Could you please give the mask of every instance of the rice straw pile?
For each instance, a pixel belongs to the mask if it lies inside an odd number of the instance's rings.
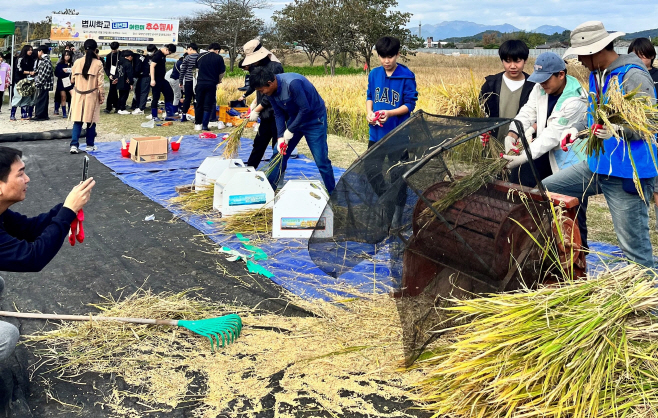
[[[430,376],[417,384],[415,398],[438,417],[446,414],[451,417],[538,417],[547,418],[624,417],[634,413],[655,413],[658,406],[658,327],[654,313],[658,307],[658,282],[652,272],[632,265],[613,271],[609,271],[597,278],[556,288],[543,288],[468,300],[453,300],[454,306],[446,309],[455,315],[460,324],[451,330],[452,343],[438,349],[418,366],[431,371]]]
[[[75,380],[77,375],[90,372],[117,376],[117,381],[123,380],[127,383],[111,392],[103,406],[115,415],[144,416],[145,412],[130,405],[138,404],[152,411],[166,412],[180,406],[186,407],[190,416],[206,417],[225,416],[255,417],[264,412],[274,412],[274,416],[286,416],[285,411],[299,411],[302,416],[317,416],[319,412],[333,416],[362,416],[403,417],[416,415],[399,407],[388,408],[385,401],[404,401],[407,387],[421,378],[422,371],[402,372],[398,370],[398,360],[403,358],[402,331],[394,301],[386,295],[360,295],[352,289],[341,289],[360,297],[329,302],[318,300],[306,301],[292,296],[290,302],[315,314],[305,317],[290,317],[241,308],[220,306],[206,301],[193,299],[183,293],[154,295],[149,292],[140,292],[122,301],[110,300],[100,307],[105,315],[168,318],[205,318],[233,312],[242,316],[244,325],[240,338],[230,345],[211,354],[207,339],[180,329],[129,324],[63,323],[58,329],[26,337],[41,361],[33,366],[40,372],[55,371],[58,378]],[[72,400],[61,399],[63,404]]]
[[[213,210],[214,187],[210,186],[208,187],[198,188],[197,190],[187,193],[181,195],[170,199],[169,203],[185,211],[195,214],[204,214],[212,212]]]
[[[227,139],[219,143],[215,149],[216,151],[223,143],[225,146],[222,156],[226,159],[236,158],[240,149],[240,145],[241,137],[249,121],[248,119],[244,119],[229,135]]]
[[[224,232],[232,234],[239,233],[248,234],[269,233],[272,231],[273,213],[272,207],[261,207],[263,208],[248,211],[240,212],[225,218]]]

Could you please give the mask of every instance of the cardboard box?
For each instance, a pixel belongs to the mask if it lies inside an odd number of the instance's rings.
[[[168,152],[168,141],[166,137],[156,136],[154,137],[138,137],[131,139],[129,149],[133,161],[140,163],[162,161],[166,161]]]

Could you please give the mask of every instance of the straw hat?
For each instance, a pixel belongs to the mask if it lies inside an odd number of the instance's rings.
[[[563,58],[573,55],[592,55],[602,50],[611,42],[617,38],[626,35],[622,32],[618,32],[608,33],[601,21],[590,21],[582,24],[577,27],[572,31],[570,36],[571,40],[571,47],[564,53]]]
[[[262,46],[262,45],[258,39],[254,39],[246,43],[243,47],[245,57],[242,63],[243,66],[250,65],[255,63],[267,57],[275,61],[278,61],[269,50]]]

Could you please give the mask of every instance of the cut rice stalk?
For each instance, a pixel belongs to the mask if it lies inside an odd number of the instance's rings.
[[[192,192],[183,194],[177,197],[172,198],[168,201],[171,204],[178,207],[183,210],[195,214],[202,214],[212,212],[213,210],[214,186],[199,188]]]
[[[223,143],[225,146],[222,156],[226,159],[236,158],[238,154],[240,147],[240,143],[241,137],[249,121],[248,119],[245,119],[229,134],[227,139],[219,143],[215,149],[219,148]]]
[[[455,314],[456,325],[449,333],[452,343],[435,351],[417,366],[431,372],[430,376],[416,385],[415,398],[438,416],[500,418],[504,417],[553,418],[617,417],[630,416],[637,410],[648,409],[655,413],[658,406],[658,330],[655,324],[655,311],[658,307],[658,284],[652,271],[633,265],[607,272],[595,279],[535,290],[524,289],[514,293],[493,294],[486,297],[467,300],[452,300],[453,305],[445,309]]]
[[[272,231],[273,214],[273,209],[270,207],[263,207],[263,208],[237,213],[229,217],[225,218],[226,222],[224,232],[233,234],[240,233],[246,234],[269,233]]]

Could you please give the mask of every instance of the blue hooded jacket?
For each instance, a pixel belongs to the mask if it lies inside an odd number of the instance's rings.
[[[383,67],[376,67],[370,72],[368,80],[367,99],[373,101],[373,111],[384,110],[391,110],[396,109],[405,104],[408,108],[410,113],[400,116],[390,117],[382,126],[370,125],[370,141],[376,142],[386,135],[409,118],[415,107],[418,96],[416,85],[415,74],[407,67],[401,64],[398,64],[390,78]]]
[[[283,136],[286,129],[293,133],[304,132],[304,126],[326,119],[327,114],[325,104],[312,83],[302,75],[295,73],[284,73],[275,75],[278,84],[277,91],[270,98],[270,102],[274,111],[278,135],[279,139]]]

